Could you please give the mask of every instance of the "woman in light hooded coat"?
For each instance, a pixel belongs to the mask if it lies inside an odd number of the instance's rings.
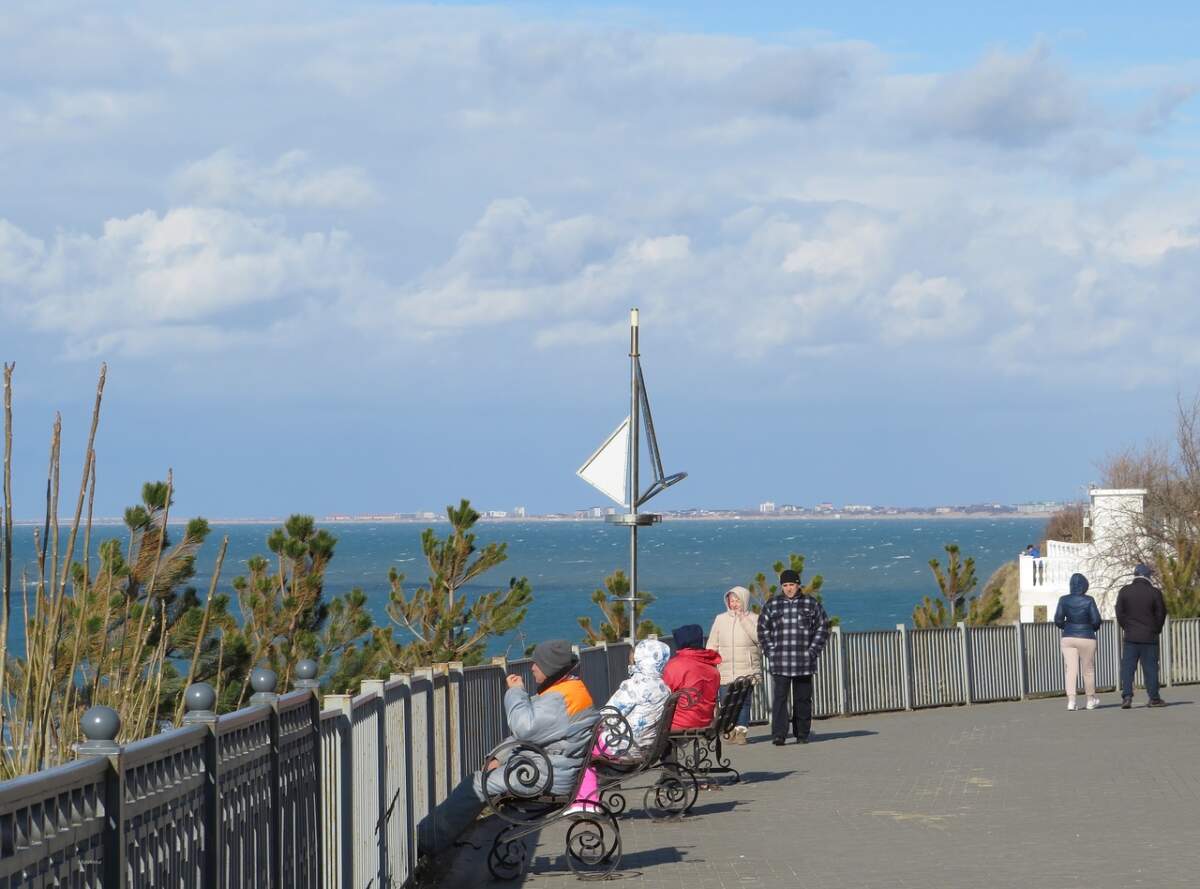
[[[715,618],[708,637],[707,647],[721,655],[720,672],[720,699],[724,699],[729,687],[736,679],[747,676],[758,682],[761,675],[762,657],[758,641],[757,615],[749,610],[749,590],[742,586],[735,586],[726,592],[724,599],[727,610]],[[739,713],[736,728],[725,738],[729,743],[745,744],[750,718],[751,699],[748,695]]]

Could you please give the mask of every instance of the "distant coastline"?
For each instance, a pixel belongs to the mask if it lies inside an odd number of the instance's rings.
[[[920,520],[940,521],[969,519],[976,520],[1046,520],[1050,513],[980,512],[927,512],[803,514],[781,515],[765,515],[753,513],[663,514],[663,522],[711,522],[715,521],[780,522],[810,521],[829,522]],[[445,515],[422,517],[321,517],[316,520],[321,525],[427,524],[447,522]],[[523,517],[481,517],[480,524],[513,525],[531,523],[607,524],[603,518],[556,515],[532,515]],[[206,518],[211,525],[278,525],[286,521],[286,516],[273,517],[237,518]],[[120,517],[93,518],[93,526],[120,526],[125,524]],[[14,526],[43,526],[46,520],[13,519]],[[60,531],[69,530],[71,518],[60,519]],[[189,519],[170,520],[169,525],[185,525]]]

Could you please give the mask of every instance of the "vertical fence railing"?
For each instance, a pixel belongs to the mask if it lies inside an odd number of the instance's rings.
[[[976,702],[991,702],[1009,700],[1019,700],[1024,692],[1023,673],[1019,663],[1020,651],[1017,643],[1019,630],[1017,625],[995,625],[990,626],[966,627],[966,634],[971,666],[970,687],[972,700]]]
[[[1170,620],[1168,628],[1170,642],[1169,661],[1172,683],[1176,685],[1200,682],[1200,618]]]
[[[904,684],[906,666],[903,662],[900,633],[894,630],[844,633],[845,676],[847,695],[846,713],[862,713],[904,709]]]
[[[585,648],[578,651],[579,661],[580,677],[587,688],[595,704],[600,707],[606,702],[611,693],[611,689],[608,671],[608,659],[606,647],[602,645],[597,647]]]
[[[908,631],[912,676],[912,708],[917,708],[967,703],[965,692],[966,677],[964,673],[963,636],[958,627],[918,629]]]

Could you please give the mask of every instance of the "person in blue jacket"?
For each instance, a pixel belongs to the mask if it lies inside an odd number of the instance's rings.
[[[1077,687],[1079,672],[1082,666],[1086,697],[1086,709],[1091,710],[1098,706],[1099,700],[1095,692],[1095,661],[1097,644],[1096,635],[1102,624],[1101,617],[1095,600],[1087,594],[1089,584],[1085,576],[1077,572],[1070,577],[1068,594],[1060,597],[1053,622],[1063,631],[1060,646],[1064,661],[1066,678],[1067,710],[1076,710]]]

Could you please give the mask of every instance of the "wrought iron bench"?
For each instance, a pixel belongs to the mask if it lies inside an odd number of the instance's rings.
[[[619,816],[627,807],[626,796],[630,791],[644,789],[643,806],[648,815],[655,820],[675,820],[687,813],[696,801],[699,785],[695,775],[688,767],[668,755],[672,750],[671,725],[678,706],[691,706],[695,700],[694,689],[681,689],[668,698],[656,727],[653,741],[646,747],[631,755],[614,755],[612,745],[608,753],[599,755],[592,763],[597,772],[600,797],[607,811]],[[654,772],[659,776],[652,784],[637,784],[640,778]],[[631,749],[632,735],[624,749]]]
[[[528,867],[529,852],[524,839],[559,821],[568,820],[565,849],[568,866],[581,879],[600,879],[612,873],[620,863],[621,853],[620,831],[616,816],[602,801],[585,812],[566,812],[577,799],[586,770],[595,766],[599,741],[610,751],[632,751],[632,728],[619,712],[605,708],[593,728],[578,776],[567,794],[552,794],[554,770],[548,755],[540,745],[513,739],[504,742],[492,751],[488,761],[498,761],[494,768],[485,768],[482,775],[487,809],[505,822],[493,840],[487,861],[489,870],[498,880],[518,879]],[[498,769],[502,770],[503,791],[494,794],[487,791],[489,776]]]
[[[753,693],[754,683],[750,677],[741,677],[733,682],[720,705],[716,708],[712,722],[707,727],[675,730],[670,733],[670,741],[674,748],[674,758],[700,781],[714,780],[719,775],[733,775],[733,783],[740,781],[740,774],[723,753],[722,740],[737,724],[737,720],[745,700]]]

